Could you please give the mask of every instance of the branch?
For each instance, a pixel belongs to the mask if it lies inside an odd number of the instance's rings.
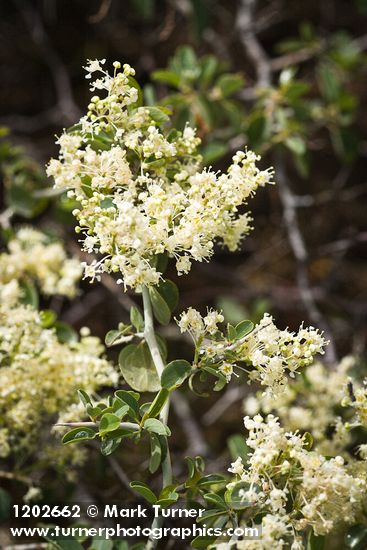
[[[256,4],[256,0],[241,0],[238,11],[237,24],[240,40],[247,54],[253,63],[257,74],[257,82],[259,86],[267,87],[271,85],[271,67],[266,53],[256,36],[255,31],[254,12]]]
[[[33,5],[25,0],[14,0],[28,30],[30,35],[42,54],[45,62],[49,68],[53,79],[57,96],[57,103],[56,108],[61,114],[64,120],[69,122],[73,122],[82,115],[74,99],[72,88],[67,70],[63,62],[54,48],[46,31],[39,13],[31,6]]]
[[[218,420],[219,420],[226,410],[230,407],[232,407],[235,402],[243,398],[244,394],[243,387],[237,386],[227,390],[203,416],[203,423],[208,426],[214,424]]]
[[[182,428],[188,441],[187,455],[200,455],[207,456],[210,450],[205,440],[200,427],[195,418],[185,397],[179,391],[174,391],[172,398],[172,405],[176,414],[180,419]]]
[[[293,194],[288,184],[285,170],[282,159],[278,156],[276,170],[279,177],[278,182],[280,198],[283,206],[283,215],[288,235],[289,242],[297,263],[297,282],[304,306],[311,320],[322,328],[330,338],[330,331],[328,325],[321,312],[317,307],[313,291],[310,284],[307,268],[308,256],[304,240],[299,226]],[[255,66],[257,73],[257,86],[271,86],[272,63],[274,69],[274,62],[267,55],[255,33],[254,12],[257,0],[241,0],[239,11],[238,24],[241,40],[247,53]],[[336,361],[336,352],[331,339],[325,355],[329,361]]]
[[[300,229],[294,198],[291,190],[289,186],[283,161],[278,155],[276,166],[276,171],[279,177],[278,182],[279,194],[283,208],[283,217],[287,232],[289,243],[296,261],[297,267],[296,278],[302,301],[309,316],[313,323],[320,326],[325,332],[330,341],[326,351],[326,358],[331,362],[335,362],[337,358],[335,347],[331,337],[330,329],[326,320],[323,316],[316,303],[314,293],[310,283],[308,272],[308,254],[303,236]]]
[[[144,336],[150,351],[159,379],[160,379],[164,369],[164,364],[160,353],[155,334],[154,326],[153,313],[148,288],[143,285],[142,290],[144,313]],[[166,437],[167,447],[167,451],[162,463],[162,488],[164,488],[172,483],[172,467],[168,443]],[[163,424],[167,425],[169,410],[169,401],[168,399],[159,416],[159,417]],[[160,516],[154,518],[151,529],[154,534],[154,529],[162,527],[164,517]],[[145,546],[146,550],[153,550],[157,544],[157,540],[151,535]]]

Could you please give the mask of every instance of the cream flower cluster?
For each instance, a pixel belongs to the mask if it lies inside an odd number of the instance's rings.
[[[67,257],[65,250],[60,242],[54,242],[45,234],[31,227],[21,227],[8,244],[8,252],[0,254],[0,282],[5,284],[15,279],[20,280],[29,277],[37,282],[43,294],[50,295],[58,294],[73,297],[77,292],[77,284],[82,275],[82,269],[79,260]]]
[[[250,374],[251,379],[258,380],[261,384],[273,389],[283,390],[287,382],[286,373],[293,377],[298,369],[310,365],[313,361],[313,357],[318,353],[323,354],[326,341],[322,334],[312,326],[305,328],[302,324],[297,333],[286,330],[279,330],[274,323],[271,315],[265,314],[263,318],[252,333],[239,349],[241,354],[256,368]]]
[[[21,452],[26,453],[37,449],[39,438],[46,426],[51,423],[51,417],[69,408],[77,399],[77,388],[93,393],[103,386],[110,386],[117,383],[118,375],[110,363],[101,356],[104,349],[99,339],[91,336],[81,337],[79,342],[64,344],[59,342],[54,329],[44,329],[38,312],[29,306],[20,305],[16,301],[18,290],[16,280],[1,286],[0,299],[0,447],[0,456]]]
[[[233,342],[218,329],[217,325],[223,321],[223,317],[219,312],[211,311],[204,319],[197,310],[191,308],[183,312],[177,322],[181,332],[188,332],[192,337],[198,350],[199,359],[198,366],[206,364],[217,365],[219,371],[224,373],[229,382],[233,369],[237,363],[244,363],[255,368],[249,372],[249,381],[254,380],[267,387],[266,393],[270,395],[277,395],[286,390],[287,380],[287,374],[293,378],[298,369],[311,364],[316,353],[324,353],[324,347],[327,343],[321,333],[313,327],[306,328],[302,325],[297,333],[278,329],[270,315],[266,314],[252,332],[237,341]]]
[[[197,149],[200,142],[193,129],[187,126],[182,133],[172,129],[166,112],[160,108],[140,106],[137,86],[133,79],[134,70],[126,64],[120,72],[120,63],[114,62],[114,76],[109,75],[104,69],[102,61],[90,61],[87,66],[88,78],[96,71],[101,75],[92,85],[92,90],[103,90],[106,96],[93,95],[86,116],[81,119],[80,124],[63,134],[58,140],[61,155],[49,163],[48,174],[54,178],[56,187],[69,190],[69,196],[76,198],[80,206],[73,212],[79,223],[76,231],[84,234],[83,249],[90,253],[100,253],[102,257],[85,266],[85,274],[92,279],[107,271],[121,273],[124,287],[135,287],[158,284],[161,276],[155,265],[156,256],[163,253],[175,258],[178,275],[190,271],[192,261],[204,261],[212,256],[215,242],[221,242],[231,250],[237,249],[243,237],[250,229],[250,215],[242,212],[242,207],[258,188],[271,182],[273,171],[269,169],[261,171],[256,164],[260,157],[249,151],[236,153],[226,173],[219,173],[201,167],[201,159]]]
[[[240,495],[244,502],[248,501],[255,510],[263,514],[263,536],[261,541],[244,541],[236,543],[239,549],[259,549],[287,548],[300,549],[304,548],[302,541],[306,532],[311,529],[317,535],[324,535],[343,523],[347,525],[357,521],[365,500],[366,482],[366,472],[353,463],[346,464],[341,456],[329,459],[314,451],[309,450],[305,438],[296,432],[287,432],[281,427],[277,418],[270,414],[267,418],[257,415],[253,418],[245,417],[244,422],[249,433],[246,443],[252,450],[247,459],[247,464],[243,465],[239,458],[228,470],[236,476],[228,487],[232,490],[240,480],[246,484],[240,491]],[[287,505],[292,501],[292,507]]]
[[[290,431],[300,430],[310,432],[313,438],[315,449],[322,454],[332,456],[343,453],[345,448],[351,443],[351,432],[347,427],[343,413],[350,414],[347,410],[341,408],[341,404],[346,392],[350,370],[355,364],[355,359],[348,355],[334,367],[328,366],[318,361],[307,368],[302,377],[298,377],[289,382],[287,386],[280,395],[274,396],[260,392],[255,396],[248,396],[244,403],[245,412],[252,416],[259,412],[267,414],[274,413],[280,418],[283,427]]]

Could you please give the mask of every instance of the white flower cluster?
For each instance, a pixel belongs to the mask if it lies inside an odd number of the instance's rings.
[[[77,399],[77,388],[93,393],[103,386],[110,386],[117,383],[118,375],[110,363],[101,356],[104,349],[99,339],[91,336],[81,337],[79,342],[60,344],[54,329],[44,329],[38,312],[29,306],[21,305],[16,301],[20,291],[16,281],[1,285],[0,299],[0,456],[22,452],[23,456],[36,450],[43,432],[52,422],[51,417],[69,408]]]
[[[258,380],[261,384],[273,389],[275,393],[283,390],[287,382],[286,373],[293,378],[298,368],[310,365],[313,361],[313,357],[318,353],[324,354],[325,339],[319,331],[312,326],[305,328],[302,324],[297,333],[286,330],[279,330],[275,325],[270,315],[265,314],[263,318],[239,349],[249,363],[256,368],[249,375],[251,380]]]
[[[190,307],[185,311],[183,312],[177,322],[181,332],[182,333],[188,332],[195,341],[206,334],[213,335],[218,331],[218,325],[224,321],[224,318],[222,314],[214,310],[209,310],[206,316],[203,318],[200,313],[194,308]]]
[[[48,174],[54,178],[56,187],[69,190],[69,196],[76,198],[80,206],[73,212],[79,223],[77,231],[85,234],[83,247],[88,253],[102,253],[102,258],[84,266],[86,276],[93,278],[106,271],[121,273],[124,287],[135,287],[158,284],[161,275],[155,266],[155,257],[163,253],[175,258],[178,274],[187,273],[190,269],[192,260],[199,261],[207,260],[213,254],[214,242],[221,242],[231,250],[237,250],[243,236],[250,230],[250,215],[238,211],[259,187],[271,182],[273,173],[271,169],[260,171],[256,164],[259,158],[250,151],[236,153],[227,173],[219,173],[201,168],[201,158],[197,150],[200,140],[189,126],[181,133],[171,128],[166,112],[160,108],[139,106],[139,96],[137,86],[133,79],[134,70],[126,64],[119,73],[120,63],[114,62],[115,71],[113,77],[103,70],[102,62],[90,61],[87,67],[88,77],[97,70],[103,75],[95,81],[92,88],[107,92],[105,97],[93,96],[87,116],[83,117],[79,125],[59,137],[60,157],[49,162]]]
[[[228,470],[236,476],[228,487],[232,490],[240,480],[248,485],[239,491],[243,501],[249,501],[256,511],[264,514],[262,521],[263,529],[261,541],[244,541],[236,543],[238,549],[261,549],[265,550],[289,548],[296,549],[304,548],[302,541],[304,533],[311,529],[317,535],[324,535],[334,529],[336,525],[351,524],[357,520],[363,507],[366,488],[366,472],[353,463],[347,465],[341,456],[329,459],[316,452],[309,450],[305,437],[296,432],[287,432],[281,427],[277,418],[270,414],[265,420],[260,414],[252,418],[245,417],[244,422],[249,434],[246,443],[252,450],[247,459],[247,464],[243,465],[240,458]]]
[[[290,431],[300,430],[311,432],[314,441],[315,449],[322,454],[332,456],[343,453],[345,448],[351,443],[351,432],[347,427],[342,416],[341,404],[346,391],[349,377],[349,372],[355,363],[355,359],[348,355],[334,367],[325,365],[318,361],[307,368],[302,377],[298,377],[289,382],[284,391],[279,395],[275,396],[258,392],[256,396],[248,396],[244,403],[245,412],[251,416],[261,412],[266,414],[275,413],[280,419],[283,427]]]
[[[67,257],[65,250],[60,242],[51,241],[47,235],[31,227],[21,227],[8,244],[8,252],[0,254],[0,282],[5,284],[15,279],[21,280],[27,277],[36,280],[43,294],[50,295],[58,294],[72,297],[76,295],[78,282],[82,275],[82,269],[79,260]]]
[[[212,365],[217,364],[219,371],[224,373],[229,381],[233,370],[237,363],[244,363],[255,368],[249,372],[249,380],[255,380],[267,387],[266,393],[270,395],[277,395],[286,390],[287,374],[293,378],[297,370],[312,363],[315,353],[325,353],[323,349],[327,342],[319,331],[313,327],[306,328],[302,325],[297,333],[278,329],[270,315],[265,314],[263,318],[247,336],[234,342],[229,340],[216,326],[223,321],[223,317],[220,313],[212,311],[204,318],[194,308],[190,308],[185,312],[183,312],[177,322],[181,332],[189,332],[199,350],[200,359],[198,366],[208,363]]]

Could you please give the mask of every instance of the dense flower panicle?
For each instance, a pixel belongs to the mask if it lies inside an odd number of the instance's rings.
[[[355,364],[355,358],[348,356],[343,359],[333,368],[318,361],[308,367],[302,377],[298,377],[290,381],[280,395],[271,395],[258,392],[256,396],[248,396],[244,403],[245,413],[252,416],[260,412],[267,414],[274,413],[280,418],[283,427],[290,431],[300,430],[311,432],[315,449],[322,454],[332,456],[345,453],[345,448],[352,442],[352,435],[346,424],[345,419],[340,415],[345,411],[350,418],[350,412],[341,408],[342,401],[345,395],[351,369]]]
[[[20,289],[15,281],[0,286],[0,452],[0,456],[6,456],[11,452],[31,452],[37,448],[42,426],[61,411],[65,412],[77,399],[76,389],[83,389],[92,393],[104,386],[110,386],[117,383],[118,375],[114,368],[102,355],[104,349],[99,339],[91,336],[82,336],[79,342],[59,343],[54,329],[44,329],[38,311],[19,303]]]
[[[84,266],[86,276],[93,278],[104,272],[120,272],[125,288],[159,284],[160,274],[154,266],[154,256],[164,253],[176,259],[176,267],[179,274],[190,271],[192,261],[205,261],[213,254],[214,242],[221,242],[231,250],[237,250],[243,237],[250,229],[251,216],[239,210],[259,187],[271,182],[272,169],[260,171],[256,164],[259,158],[250,151],[236,153],[226,174],[202,168],[198,147],[200,140],[188,125],[182,133],[169,127],[169,118],[163,109],[139,106],[139,92],[133,80],[134,70],[126,64],[120,73],[120,63],[114,62],[115,71],[113,77],[104,70],[102,61],[89,61],[86,68],[89,79],[96,70],[102,74],[92,85],[93,90],[103,90],[106,97],[93,96],[86,116],[81,119],[80,124],[59,137],[60,157],[49,162],[48,174],[54,177],[56,187],[69,190],[69,195],[78,201],[79,206],[74,212],[79,224],[77,231],[84,233],[83,248],[88,252],[101,254],[102,258]]]
[[[306,328],[302,325],[297,333],[278,329],[269,314],[265,314],[263,318],[247,336],[234,343],[217,327],[224,319],[221,313],[210,311],[204,319],[199,312],[193,308],[189,308],[187,311],[183,312],[177,322],[181,332],[189,332],[199,350],[200,363],[215,363],[219,365],[218,370],[226,375],[227,381],[231,379],[232,371],[229,366],[235,367],[237,363],[244,363],[255,368],[249,372],[249,379],[257,381],[267,388],[266,394],[273,397],[287,391],[287,375],[294,377],[299,368],[310,365],[317,353],[324,353],[324,347],[327,343],[322,334],[316,329],[312,327]]]
[[[238,481],[246,483],[240,491],[242,501],[249,501],[257,514],[262,512],[262,537],[260,541],[242,541],[237,543],[238,549],[263,549],[284,548],[303,549],[304,533],[311,529],[317,535],[327,534],[340,524],[352,524],[358,520],[364,505],[367,475],[365,469],[360,469],[358,461],[352,461],[347,465],[341,456],[327,459],[322,455],[309,449],[306,438],[297,432],[287,432],[280,426],[278,418],[270,414],[266,418],[256,414],[253,418],[245,417],[245,426],[249,433],[246,443],[253,450],[248,454],[246,466],[238,458],[228,470],[235,476],[228,488],[233,489]]]
[[[26,278],[34,279],[38,284],[43,294],[50,296],[56,294],[72,297],[77,294],[77,284],[82,275],[82,269],[79,260],[67,257],[65,250],[60,242],[51,241],[47,235],[31,227],[21,227],[8,244],[8,252],[0,254],[0,283],[5,284],[15,279],[18,280]]]

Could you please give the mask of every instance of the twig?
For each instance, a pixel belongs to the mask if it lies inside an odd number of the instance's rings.
[[[204,424],[208,426],[214,424],[224,413],[229,407],[233,406],[234,403],[244,397],[244,391],[243,386],[236,386],[228,389],[205,414],[202,419]]]
[[[239,6],[238,12],[237,25],[239,32],[239,36],[244,48],[254,65],[257,75],[257,82],[259,86],[268,87],[271,82],[271,66],[269,62],[265,51],[256,37],[254,30],[254,11],[256,4],[256,0],[241,0]]]
[[[38,46],[49,69],[52,75],[57,96],[57,103],[56,108],[61,114],[64,119],[69,122],[74,122],[81,114],[74,98],[68,72],[63,62],[56,51],[53,47],[39,14],[27,0],[14,0],[17,7],[35,44]]]
[[[144,311],[144,336],[150,351],[157,374],[160,380],[164,369],[164,363],[158,346],[154,328],[154,321],[151,301],[148,288],[145,286],[142,287],[142,292]],[[162,489],[171,484],[172,482],[172,468],[170,452],[166,437],[166,453],[161,463],[162,473]],[[165,426],[167,424],[169,411],[169,401],[168,399],[158,417]],[[151,534],[145,546],[145,550],[152,550],[156,548],[157,542]],[[153,518],[152,529],[151,533],[153,533],[155,528],[160,528],[163,523],[163,516]]]
[[[320,326],[325,332],[330,341],[326,351],[326,359],[331,362],[335,362],[337,358],[335,347],[331,337],[331,332],[326,320],[317,306],[313,290],[310,284],[308,272],[308,254],[303,236],[300,229],[294,198],[288,183],[283,161],[278,155],[276,166],[276,170],[278,177],[279,194],[283,208],[283,216],[286,227],[288,238],[297,266],[297,272],[296,277],[301,296],[302,301],[307,312],[313,323]]]
[[[310,284],[307,267],[308,255],[303,237],[299,225],[293,193],[288,185],[283,159],[278,155],[276,170],[278,177],[279,193],[283,208],[283,215],[291,248],[297,263],[297,283],[304,306],[312,322],[320,326],[330,338],[330,331],[328,325],[321,312],[317,307],[313,291]],[[254,11],[256,4],[256,0],[241,0],[239,12],[238,25],[242,42],[257,71],[257,86],[271,86],[272,61],[268,56],[259,41],[254,31],[255,26],[254,19]],[[336,361],[336,353],[334,345],[331,340],[326,352],[326,358],[330,361]]]
[[[128,477],[117,461],[113,456],[108,456],[108,461],[123,486],[131,493],[135,495],[137,494],[130,486],[130,481]]]
[[[181,421],[181,425],[189,444],[186,453],[194,456],[198,455],[207,456],[210,450],[206,442],[200,427],[198,423],[192,414],[191,410],[187,401],[183,395],[177,391],[172,393],[172,404],[174,411]]]
[[[31,544],[30,544],[8,545],[3,548],[3,550],[38,550],[42,549],[47,548],[49,547],[49,543],[33,543]]]

